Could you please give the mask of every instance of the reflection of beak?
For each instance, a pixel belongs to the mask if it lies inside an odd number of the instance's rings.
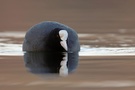
[[[64,40],[60,42],[61,46],[67,51],[68,50],[67,45],[67,44],[66,40]]]
[[[69,54],[65,53],[65,57],[63,57],[63,59],[60,64],[61,66],[59,71],[59,75],[64,77],[65,76],[69,75],[68,74],[68,69],[67,65],[68,59],[68,55]]]

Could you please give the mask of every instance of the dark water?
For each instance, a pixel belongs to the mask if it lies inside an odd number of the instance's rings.
[[[29,71],[35,74],[44,75],[45,75],[58,74],[60,76],[66,76],[70,73],[72,73],[76,69],[78,65],[78,61],[79,61],[78,59],[79,55],[78,57],[78,52],[74,53],[58,52],[26,52],[24,55],[24,59],[25,65],[28,70]]]
[[[69,1],[58,0],[54,1],[50,0],[42,0],[36,1],[32,0],[24,1],[12,0],[14,1],[0,1],[0,9],[1,13],[0,18],[0,73],[0,90],[31,90],[44,89],[49,90],[53,89],[58,90],[83,90],[131,90],[135,90],[135,38],[135,24],[134,26],[135,20],[134,3],[135,1],[131,0],[101,0],[103,1],[95,0],[67,0]],[[45,53],[26,53],[22,52],[22,44],[24,36],[28,28],[32,27],[30,26],[45,20],[57,21],[66,24],[71,27],[75,29],[78,33],[79,38],[81,45],[81,50],[78,54],[53,53],[49,54]],[[55,63],[63,61],[64,63],[61,65],[55,65],[57,68],[52,67],[54,65],[49,63],[53,61],[53,59],[57,60]],[[62,77],[60,73],[60,67],[62,69]]]

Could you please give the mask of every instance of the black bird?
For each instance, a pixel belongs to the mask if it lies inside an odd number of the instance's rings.
[[[25,38],[23,44],[23,51],[46,51],[53,52],[51,51],[60,52],[69,52],[67,53],[79,52],[80,50],[80,46],[78,38],[76,31],[69,27],[63,24],[57,22],[51,21],[46,21],[35,25],[29,29],[25,36]]]

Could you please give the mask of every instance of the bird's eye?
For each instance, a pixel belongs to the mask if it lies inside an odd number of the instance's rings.
[[[59,36],[60,35],[56,35],[57,39]]]

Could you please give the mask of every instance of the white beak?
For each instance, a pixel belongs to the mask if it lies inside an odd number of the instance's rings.
[[[60,38],[62,41],[60,43],[63,48],[67,51],[68,49],[66,39],[67,41],[68,35],[68,34],[66,30],[60,30],[59,33]]]
[[[61,41],[60,43],[63,48],[67,51],[68,49],[67,50],[67,45],[66,41]]]

